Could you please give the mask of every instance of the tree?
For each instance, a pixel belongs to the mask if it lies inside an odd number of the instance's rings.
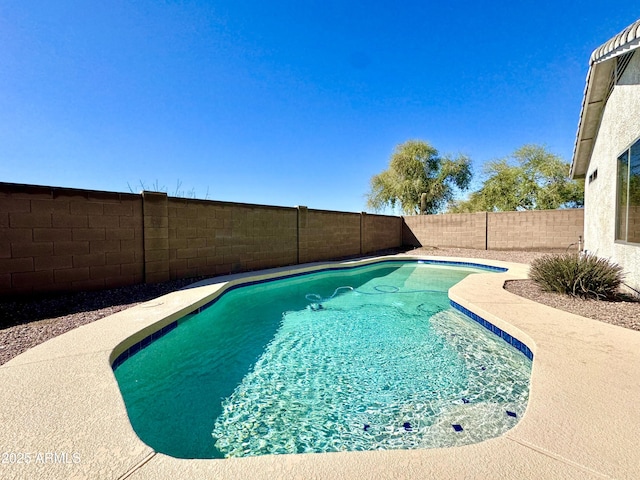
[[[525,145],[513,153],[510,157],[490,162],[485,165],[484,172],[487,178],[480,189],[472,193],[467,201],[450,202],[448,211],[455,213],[486,211],[534,210],[583,207],[584,203],[584,186],[582,182],[573,181],[569,177],[569,165],[559,157],[547,151],[545,147],[537,145]]]
[[[456,187],[462,190],[468,188],[472,176],[469,159],[463,156],[453,159],[449,157],[440,157],[438,151],[426,142],[418,140],[410,140],[397,146],[391,157],[388,169],[372,177],[370,183],[371,189],[367,196],[367,206],[375,211],[379,211],[388,206],[394,208],[398,203],[405,214],[420,214],[421,197],[424,193],[424,213],[436,213],[440,211],[453,199]]]

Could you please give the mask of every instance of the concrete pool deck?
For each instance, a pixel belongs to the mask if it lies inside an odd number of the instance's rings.
[[[266,456],[236,459],[182,460],[157,453],[138,438],[131,427],[110,363],[132,344],[207,302],[225,286],[252,277],[268,278],[286,271],[320,270],[333,263],[312,264],[215,278],[142,304],[81,327],[39,345],[0,366],[0,479],[57,479],[64,478],[123,479],[205,478],[248,479],[300,478],[304,479],[459,478],[534,478],[538,479],[609,478],[638,478],[640,466],[640,333],[554,309],[511,294],[502,288],[506,280],[527,278],[528,265],[481,259],[399,255],[390,258],[414,260],[424,258],[478,263],[510,268],[507,272],[470,275],[449,290],[450,298],[528,345],[534,354],[529,405],[519,423],[502,436],[469,446],[424,450],[402,450]],[[361,261],[340,262],[352,266]],[[365,259],[364,264],[381,259]]]

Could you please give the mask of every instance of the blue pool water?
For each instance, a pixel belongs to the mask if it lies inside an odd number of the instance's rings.
[[[527,407],[531,361],[513,347],[449,306],[447,288],[479,269],[387,262],[371,266],[311,274],[238,288],[224,294],[209,308],[184,318],[176,328],[118,365],[115,372],[132,424],[140,438],[157,451],[181,458],[218,458],[268,454],[441,447],[473,443],[502,434],[516,423]]]

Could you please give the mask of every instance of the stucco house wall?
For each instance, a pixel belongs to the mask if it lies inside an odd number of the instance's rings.
[[[634,52],[621,77],[615,81],[608,98],[597,92],[598,85],[588,77],[587,85],[572,167],[572,177],[585,179],[585,193],[584,248],[600,257],[607,258],[621,265],[625,271],[625,284],[640,291],[640,244],[627,243],[616,240],[617,166],[617,158],[640,138],[640,49],[636,49],[638,37],[635,32],[640,32],[640,21],[627,28],[633,30],[633,35],[626,35],[633,40],[623,53]],[[593,52],[591,69],[595,66],[602,68],[602,63],[611,62],[606,68],[611,70],[615,79],[618,57],[606,58],[598,62],[596,56],[609,42]],[[585,114],[590,106],[595,104],[600,100],[603,105],[601,113],[594,115],[595,121]],[[580,165],[579,157],[588,147],[592,147],[591,155],[586,155],[587,160]],[[590,128],[596,135],[584,134]],[[618,42],[619,47],[624,47],[624,42]],[[590,144],[588,137],[594,138]]]
[[[617,157],[640,137],[640,52],[635,52],[620,81],[614,88],[605,106],[585,182],[585,248],[601,257],[609,258],[624,267],[627,273],[627,283],[640,290],[640,245],[620,243],[615,241],[617,170]],[[597,178],[589,184],[589,176],[597,170]]]

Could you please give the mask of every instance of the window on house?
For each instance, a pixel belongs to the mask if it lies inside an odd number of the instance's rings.
[[[627,241],[636,243],[640,243],[640,140],[630,148],[629,193],[628,195],[629,201],[627,227]]]
[[[618,157],[617,196],[616,221],[616,240],[624,241],[634,243],[640,243],[640,140],[638,140],[627,150]]]

